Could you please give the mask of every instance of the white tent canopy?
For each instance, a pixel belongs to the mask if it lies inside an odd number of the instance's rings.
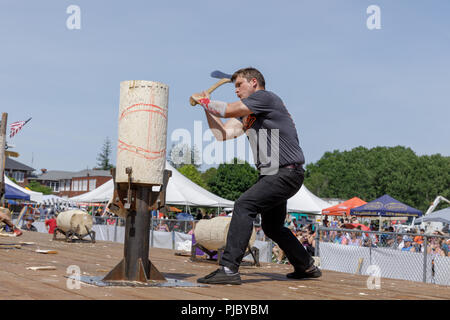
[[[68,199],[69,198],[64,198],[54,195],[44,195],[42,201],[42,203],[46,205],[63,204],[70,204],[73,202]]]
[[[295,212],[317,214],[321,214],[322,210],[330,206],[330,203],[327,202],[316,196],[306,188],[303,184],[299,191],[292,197],[288,200],[287,204],[288,212]]]
[[[443,209],[431,213],[421,217],[415,220],[415,224],[421,223],[424,222],[438,222],[450,224],[450,207]]]
[[[69,201],[76,202],[105,202],[109,201],[112,197],[114,189],[113,180],[111,179],[97,188],[91,191],[75,197],[69,198]]]
[[[12,181],[5,175],[4,174],[4,179],[5,183],[29,195],[30,195],[30,200],[38,203],[42,202],[43,197],[43,193],[32,191],[22,187],[18,185]]]
[[[233,207],[234,202],[220,197],[210,192],[199,186],[187,178],[166,162],[166,168],[172,171],[172,176],[169,181],[166,191],[166,203],[173,205],[201,206],[212,207]],[[70,201],[79,202],[104,202],[108,201],[112,198],[114,187],[113,180],[110,180],[92,191],[69,199]]]

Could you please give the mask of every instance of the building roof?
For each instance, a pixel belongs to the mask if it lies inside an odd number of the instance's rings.
[[[81,171],[76,172],[64,171],[52,170],[42,174],[37,177],[36,180],[47,181],[56,181],[69,179],[83,177],[88,177],[86,176],[95,177],[104,176],[111,177],[110,171],[106,170],[96,170],[86,169]]]
[[[19,162],[8,157],[6,157],[5,165],[5,169],[7,170],[11,170],[30,171],[34,171],[35,169]]]
[[[81,177],[86,177],[88,176],[93,177],[97,177],[102,176],[111,177],[111,174],[109,170],[99,170],[87,169],[75,173],[72,177],[74,178]]]
[[[56,181],[68,179],[71,179],[75,173],[75,172],[64,171],[52,170],[53,171],[48,171],[40,175],[36,178],[36,180],[49,181]]]

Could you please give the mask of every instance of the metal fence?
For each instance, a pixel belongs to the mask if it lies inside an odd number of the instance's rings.
[[[321,269],[357,274],[372,275],[377,272],[380,277],[416,281],[446,285],[450,285],[450,260],[448,242],[450,237],[437,235],[423,234],[365,231],[350,229],[338,229],[319,227],[315,237],[315,255],[320,257]]]

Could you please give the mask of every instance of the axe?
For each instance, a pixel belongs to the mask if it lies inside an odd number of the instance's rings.
[[[223,78],[217,82],[212,86],[209,89],[205,90],[210,94],[216,89],[220,86],[226,83],[232,82],[230,78]],[[197,105],[197,102],[191,96],[190,98],[190,102],[191,106],[193,106]]]

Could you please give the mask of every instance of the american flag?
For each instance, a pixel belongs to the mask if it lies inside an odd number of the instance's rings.
[[[10,138],[11,138],[20,131],[25,124],[29,122],[32,118],[27,119],[29,120],[23,121],[18,121],[10,124],[10,129],[11,127],[10,134]]]

